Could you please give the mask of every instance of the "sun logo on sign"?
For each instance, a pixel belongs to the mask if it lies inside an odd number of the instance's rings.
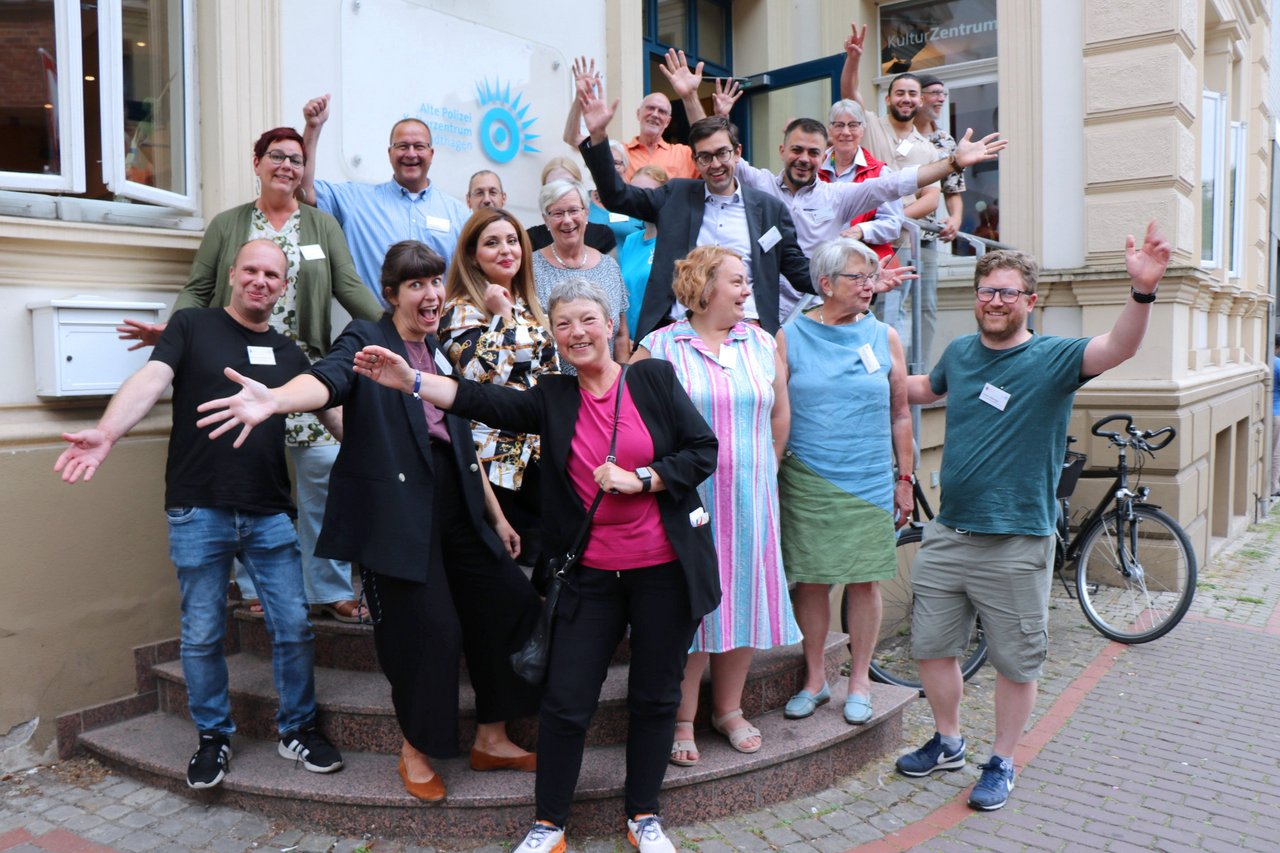
[[[477,101],[482,110],[478,134],[481,147],[487,157],[496,163],[503,164],[512,160],[520,153],[541,153],[531,143],[540,135],[529,132],[538,117],[525,118],[530,108],[528,104],[522,104],[520,94],[512,100],[510,84],[504,85],[496,79],[491,86],[488,80],[476,84]]]

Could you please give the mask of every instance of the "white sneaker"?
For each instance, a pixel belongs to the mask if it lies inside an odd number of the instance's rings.
[[[546,821],[536,821],[522,842],[518,847],[516,853],[565,853],[567,847],[564,837],[565,831]]]
[[[676,853],[676,848],[667,837],[662,829],[660,816],[652,814],[636,815],[636,820],[627,819],[628,841],[638,849],[639,853]]]

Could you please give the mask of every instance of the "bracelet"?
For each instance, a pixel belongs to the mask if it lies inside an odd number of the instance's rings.
[[[1138,291],[1131,286],[1131,296],[1134,301],[1140,304],[1148,304],[1156,302],[1156,292],[1154,291],[1150,293],[1142,293]]]
[[[905,482],[909,483],[914,484],[915,481],[913,475],[899,475],[896,480],[900,482]]]
[[[965,167],[958,163],[955,153],[953,151],[949,157],[949,162],[952,173],[959,174],[964,172]]]
[[[420,370],[415,370],[415,378],[412,395],[415,399],[421,400],[419,392],[420,392],[422,380],[422,375]]]

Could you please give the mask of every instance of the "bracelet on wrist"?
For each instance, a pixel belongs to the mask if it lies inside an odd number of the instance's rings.
[[[1131,286],[1131,298],[1136,302],[1140,304],[1150,304],[1156,302],[1156,291],[1152,291],[1151,293],[1141,293]]]
[[[903,482],[912,484],[916,483],[913,475],[900,475],[896,478],[898,482]]]
[[[421,400],[419,392],[420,392],[422,381],[422,375],[420,370],[415,370],[415,377],[412,395],[416,399]]]

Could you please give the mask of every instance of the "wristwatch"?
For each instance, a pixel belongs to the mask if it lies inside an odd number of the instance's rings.
[[[1131,286],[1131,296],[1134,301],[1141,304],[1148,304],[1156,302],[1156,292],[1154,291],[1148,294],[1139,292]]]
[[[643,493],[651,490],[652,480],[652,473],[650,469],[642,466],[635,469],[634,473],[640,481]]]

